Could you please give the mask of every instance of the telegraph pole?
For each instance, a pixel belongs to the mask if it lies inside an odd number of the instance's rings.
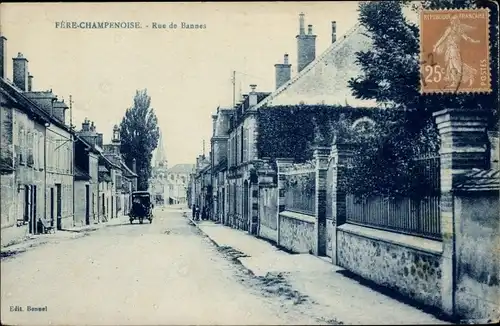
[[[235,92],[236,76],[236,71],[233,71],[232,76],[233,93],[233,108],[235,105]]]
[[[69,95],[69,104],[70,108],[69,106],[70,112],[70,129],[73,130],[74,126],[73,128],[72,119],[72,103],[73,105],[72,95]]]

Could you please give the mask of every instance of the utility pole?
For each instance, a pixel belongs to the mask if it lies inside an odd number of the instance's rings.
[[[233,71],[232,76],[233,93],[233,108],[235,105],[235,92],[236,76],[236,71]]]
[[[203,140],[203,158],[205,158],[205,140]]]
[[[73,128],[72,119],[72,106],[73,102],[72,99],[72,95],[69,95],[69,104],[70,108],[69,106],[70,112],[70,129],[73,130],[74,126]]]

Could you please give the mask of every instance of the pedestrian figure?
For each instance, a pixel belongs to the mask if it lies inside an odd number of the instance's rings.
[[[192,218],[195,219],[196,217],[196,205],[193,205],[192,210]]]
[[[200,219],[200,211],[198,205],[195,205],[196,209],[196,220],[199,221]]]

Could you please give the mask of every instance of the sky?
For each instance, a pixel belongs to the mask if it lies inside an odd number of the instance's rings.
[[[227,107],[232,105],[231,73],[236,70],[236,94],[249,92],[249,84],[257,84],[257,91],[274,91],[274,64],[282,62],[284,53],[288,53],[293,76],[296,72],[296,40],[299,12],[305,13],[305,25],[312,24],[317,38],[315,53],[319,56],[331,43],[331,21],[337,21],[337,37],[341,36],[358,21],[357,2],[339,2],[159,3],[2,3],[0,33],[7,38],[7,78],[12,79],[12,59],[20,51],[29,61],[29,70],[33,77],[33,90],[51,90],[67,102],[72,94],[73,102],[73,123],[79,128],[86,117],[95,123],[98,131],[103,133],[105,142],[109,142],[114,124],[119,124],[127,108],[131,107],[136,90],[147,89],[152,105],[158,118],[169,166],[185,163],[195,163],[196,156],[202,153],[204,139],[208,155],[212,126],[211,116],[219,106]],[[77,22],[120,21],[141,23],[142,29],[56,29],[56,21]],[[206,25],[205,29],[180,29],[181,22]],[[169,25],[172,21],[178,25],[178,29],[152,29],[153,23]]]

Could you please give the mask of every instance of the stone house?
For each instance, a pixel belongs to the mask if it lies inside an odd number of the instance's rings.
[[[168,188],[168,204],[187,204],[187,190],[189,175],[194,169],[194,165],[190,164],[177,164],[167,170],[167,182],[166,184]]]
[[[74,151],[75,159],[74,187],[75,195],[74,226],[89,225],[98,222],[98,200],[99,196],[98,169],[98,159],[100,154],[99,150],[79,136],[75,136],[75,147]]]
[[[1,216],[2,238],[8,233],[12,233],[12,237],[22,236],[28,233],[34,234],[38,233],[38,220],[45,218],[45,141],[46,125],[50,123],[49,117],[34,103],[24,96],[21,90],[6,80],[3,71],[0,80],[0,107],[1,111],[0,122],[1,146],[0,178],[1,194]]]
[[[120,199],[123,206],[122,210],[122,214],[125,215],[130,211],[131,205],[131,193],[137,190],[137,181],[136,166],[136,162],[134,158],[131,169],[128,167],[123,159],[120,161],[122,173],[121,197]]]
[[[195,170],[193,177],[194,190],[192,194],[193,198],[193,202],[200,209],[200,213],[204,210],[205,212],[212,213],[212,187],[211,180],[212,182],[210,160],[204,155],[199,155],[197,158]]]
[[[28,72],[28,60],[19,52],[17,57],[13,58],[13,83],[6,82],[6,74],[3,70],[2,85],[12,99],[19,100],[25,107],[44,117],[43,128],[40,124],[34,125],[32,121],[7,110],[4,115],[12,119],[12,128],[8,129],[12,134],[12,145],[13,153],[16,164],[23,166],[16,175],[18,185],[14,188],[19,189],[16,194],[17,207],[15,209],[16,219],[26,219],[31,222],[29,229],[34,233],[38,232],[37,218],[46,220],[58,229],[73,226],[73,133],[65,123],[65,111],[67,107],[63,101],[59,101],[52,91],[36,92],[32,90],[33,77]],[[5,38],[2,38],[2,64],[5,69]]]
[[[257,145],[258,130],[257,121],[258,112],[256,109],[257,105],[271,93],[265,92],[259,92],[255,91],[256,85],[251,85],[251,91],[248,95],[244,95],[242,101],[235,106],[234,111],[230,119],[228,134],[228,155],[227,162],[228,168],[226,177],[228,198],[227,203],[227,216],[226,221],[230,226],[256,234],[257,230],[257,217],[252,214],[252,205],[253,197],[257,184],[255,180],[251,180],[255,171],[255,161],[258,160]]]
[[[108,209],[110,218],[115,218],[123,215],[127,215],[131,204],[130,192],[137,190],[137,175],[135,171],[136,167],[135,162],[132,162],[132,167],[127,166],[121,152],[120,130],[118,125],[114,125],[111,143],[103,145],[104,150],[102,154],[105,159],[102,161],[104,166],[100,169],[104,172],[104,175],[109,172],[108,176],[111,181],[103,184],[109,194],[109,204]]]
[[[153,199],[155,205],[159,206],[164,205],[169,203],[170,193],[169,195],[168,176],[168,161],[166,157],[164,144],[162,135],[160,130],[158,145],[155,151],[153,164],[152,165],[152,170],[151,177],[149,181],[148,189]]]
[[[109,161],[113,163],[113,167],[110,172],[111,182],[111,186],[110,193],[111,191],[110,206],[109,210],[110,212],[110,218],[115,218],[119,216],[119,214],[123,214],[123,205],[121,193],[122,177],[122,169],[121,164],[122,158],[120,148],[121,144],[120,137],[120,130],[117,124],[113,129],[112,139],[110,144],[104,144],[103,148],[104,150],[103,154],[105,158]]]
[[[113,171],[119,167],[115,165],[101,154],[98,159],[98,177],[99,185],[98,190],[99,194],[98,211],[99,214],[98,219],[99,222],[104,222],[108,221],[111,217],[112,212],[111,207],[112,196],[113,192],[112,180]]]
[[[76,132],[77,140],[75,143],[75,205],[81,206],[75,208],[75,223],[79,224],[84,220],[86,225],[86,219],[78,218],[78,215],[87,217],[86,212],[88,203],[89,219],[89,223],[98,223],[101,209],[99,187],[99,158],[102,154],[102,133],[97,132],[94,123],[85,118],[81,130]],[[81,202],[81,198],[87,198],[87,190],[89,201]],[[79,149],[77,156],[77,144]],[[76,189],[77,184],[78,179],[78,190]],[[76,222],[79,219],[79,223]]]
[[[213,129],[211,141],[211,150],[212,182],[214,194],[213,197],[213,216],[215,220],[220,221],[225,224],[227,212],[226,210],[227,184],[226,180],[228,164],[228,145],[230,121],[232,115],[235,109],[230,108],[222,108],[218,107],[216,114],[212,115],[213,123]]]

